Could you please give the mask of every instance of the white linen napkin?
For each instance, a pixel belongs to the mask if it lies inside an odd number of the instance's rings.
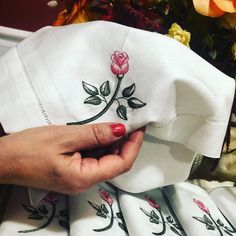
[[[197,236],[202,235],[207,236],[232,235],[236,235],[236,232],[232,233],[233,229],[221,213],[214,202],[211,198],[206,191],[198,186],[186,182],[182,182],[171,186],[164,187],[164,191],[173,209],[181,224],[188,236]]]
[[[33,207],[29,205],[27,190],[23,187],[14,187],[11,194],[2,222],[0,225],[0,236],[18,236],[22,235],[47,236],[68,236],[68,225],[69,227],[67,205],[65,196],[60,194],[51,194],[46,197],[37,205]]]
[[[127,231],[117,199],[116,190],[105,183],[101,183],[100,185],[97,185],[91,188],[86,192],[73,197],[74,196],[69,197],[70,226],[70,236],[91,236],[100,234],[104,236],[123,236],[128,235]]]
[[[119,191],[119,199],[120,205],[130,236],[135,236],[158,235],[164,235],[173,236],[180,235],[184,236],[186,235],[182,227],[179,223],[172,211],[169,210],[168,204],[163,196],[161,188],[142,193],[136,194],[131,194],[123,191]]]
[[[50,124],[64,124],[79,121],[79,124],[94,122],[122,122],[126,125],[128,133],[142,126],[147,125],[145,141],[139,156],[132,170],[124,175],[114,179],[112,183],[122,189],[131,192],[140,192],[185,180],[189,174],[195,153],[217,158],[219,157],[229,117],[235,89],[234,80],[221,72],[208,63],[188,48],[173,39],[163,35],[132,28],[109,22],[98,21],[59,27],[47,27],[40,30],[6,53],[0,60],[0,69],[1,73],[0,86],[1,97],[0,102],[0,120],[7,133],[16,132],[27,128]],[[140,179],[145,179],[148,175],[148,181],[140,183]]]
[[[221,187],[214,189],[210,192],[210,196],[216,204],[226,218],[228,219],[229,223],[233,225],[235,229],[235,235],[236,233],[236,210],[236,187]]]

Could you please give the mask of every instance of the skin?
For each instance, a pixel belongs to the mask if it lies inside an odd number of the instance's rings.
[[[144,133],[144,128],[135,131],[128,136],[123,137],[117,137],[113,135],[111,127],[109,123],[102,123],[100,124],[95,124],[75,126],[48,126],[29,129],[0,138],[0,184],[11,184],[36,187],[68,194],[76,194],[85,191],[94,184],[111,179],[129,170],[134,162],[137,156],[143,141]]]

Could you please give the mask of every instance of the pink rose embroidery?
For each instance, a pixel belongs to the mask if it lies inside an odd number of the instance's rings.
[[[148,196],[145,196],[145,197],[150,205],[154,208],[158,210],[160,210],[161,207],[160,206],[156,201]]]
[[[102,189],[99,189],[99,191],[101,198],[111,206],[113,202],[113,201],[109,193],[106,191]]]
[[[128,60],[129,60],[128,54],[126,52],[122,52],[116,51],[112,54],[111,58],[112,60],[111,69],[114,74],[122,78],[124,75],[125,74],[128,72],[129,68]]]
[[[199,200],[193,199],[194,203],[203,211],[208,214],[210,214],[210,212],[208,208],[204,205],[204,203]]]

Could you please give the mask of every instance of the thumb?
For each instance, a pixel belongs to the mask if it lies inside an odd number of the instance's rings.
[[[67,142],[67,146],[70,150],[68,151],[82,150],[90,148],[95,148],[100,146],[104,146],[112,143],[116,141],[122,137],[126,134],[126,129],[124,124],[118,123],[95,123],[97,124],[82,125],[68,126],[69,135],[67,131],[68,138]]]

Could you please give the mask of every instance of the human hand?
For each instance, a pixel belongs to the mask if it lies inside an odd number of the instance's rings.
[[[125,136],[125,129],[123,125],[117,124],[102,123],[100,124],[95,124],[76,126],[47,126],[29,129],[0,138],[0,183],[21,185],[41,188],[53,191],[61,192],[69,194],[75,194],[84,191],[94,184],[110,179],[129,170],[136,158],[142,143],[144,134],[144,129],[137,130],[121,141],[119,136]],[[90,156],[83,158],[83,151],[88,149],[108,146],[111,153],[105,154],[97,158]],[[121,132],[117,132],[117,127],[121,127]]]

